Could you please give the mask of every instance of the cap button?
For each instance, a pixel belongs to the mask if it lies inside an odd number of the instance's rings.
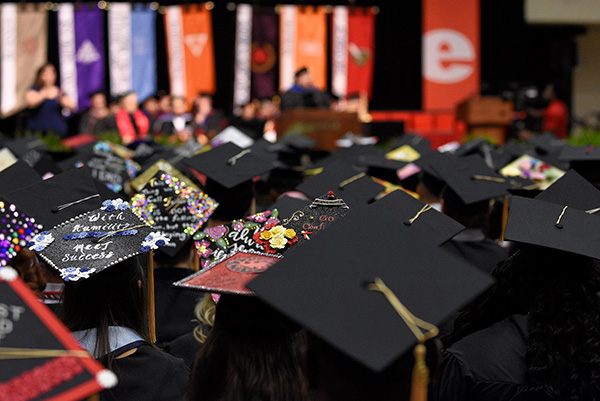
[[[563,227],[563,225],[561,224],[555,224],[555,228],[560,229],[564,228]]]

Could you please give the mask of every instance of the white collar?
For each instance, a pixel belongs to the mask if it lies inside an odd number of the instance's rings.
[[[129,328],[118,326],[109,326],[109,353],[113,352],[118,349],[134,342],[139,341],[145,341],[142,337],[133,330]],[[104,355],[98,355],[96,351],[96,328],[86,330],[76,331],[72,333],[78,341],[82,347],[97,359]]]

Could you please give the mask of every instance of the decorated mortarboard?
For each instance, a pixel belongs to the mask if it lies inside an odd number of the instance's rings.
[[[544,190],[563,175],[564,171],[555,167],[544,161],[529,155],[523,155],[501,169],[500,172],[503,176],[508,177],[519,176],[533,181],[540,189]]]
[[[560,152],[561,148],[562,148],[568,144],[563,140],[558,138],[553,134],[549,132],[539,134],[527,139],[528,143],[534,146],[534,148],[544,154]]]
[[[91,177],[90,171],[86,168],[80,168],[65,172],[43,181],[22,188],[7,195],[6,199],[34,218],[47,229],[87,211],[100,207],[102,200]]]
[[[574,170],[568,170],[565,174],[540,194],[535,197],[535,199],[562,205],[567,205],[573,208],[591,213],[597,213],[600,209],[600,191],[594,185],[589,182]]]
[[[421,157],[421,153],[411,146],[409,145],[404,145],[392,150],[385,155],[388,159],[401,161],[406,162],[413,162]]]
[[[41,175],[23,161],[20,160],[9,167],[1,171],[0,172],[0,193],[5,194],[38,182],[42,180]]]
[[[346,215],[348,207],[343,200],[337,198],[331,193],[326,196],[314,200],[309,206],[297,211],[285,220],[280,220],[271,216],[268,221],[254,229],[252,237],[246,237],[246,242],[238,246],[231,247],[232,251],[222,254],[207,266],[198,272],[175,283],[176,287],[224,294],[253,295],[252,291],[246,288],[246,284],[277,262],[291,249],[297,248],[301,243],[310,241],[335,222]],[[246,224],[245,229],[252,228]]]
[[[325,166],[324,170],[319,174],[310,178],[298,186],[297,190],[312,198],[315,198],[331,190],[337,195],[342,198],[351,206],[368,203],[385,189],[364,172],[358,172],[352,166],[340,161],[333,161]]]
[[[155,229],[164,233],[171,241],[159,250],[170,256],[174,256],[199,228],[205,224],[218,205],[214,200],[198,189],[195,185],[191,186],[180,176],[175,176],[158,171],[139,192],[131,200],[131,208],[150,223]]]
[[[463,202],[467,205],[505,195],[511,186],[510,179],[502,176],[496,173],[486,165],[483,159],[478,155],[472,155],[461,158],[449,160],[435,164],[433,167],[441,179],[456,192]]]
[[[230,142],[243,149],[251,147],[254,143],[253,139],[237,127],[229,126],[212,138],[210,142],[211,146],[216,147]]]
[[[227,143],[203,153],[201,153],[185,161],[186,165],[191,169],[195,170],[227,188],[231,188],[250,180],[267,172],[274,168],[273,163],[267,160],[262,159],[253,153],[251,149],[243,149],[232,143]]]
[[[280,218],[286,218],[292,215],[296,211],[308,205],[310,201],[305,199],[301,199],[293,196],[285,195],[281,197],[272,205],[271,204],[271,209],[278,209]]]
[[[7,148],[5,147],[1,147],[0,150],[0,172],[17,162],[18,158]]]
[[[401,147],[407,145],[419,152],[422,156],[433,151],[431,148],[431,142],[427,139],[415,134],[404,134],[393,143],[393,148],[396,149]]]
[[[489,276],[440,249],[437,241],[421,240],[430,234],[436,235],[435,229],[418,223],[432,211],[424,212],[409,226],[389,217],[404,213],[403,202],[392,198],[397,191],[357,213],[350,213],[343,219],[300,248],[289,251],[283,259],[249,283],[248,287],[260,298],[356,361],[374,371],[381,371],[416,345],[436,335],[438,325],[493,283]],[[415,230],[422,231],[422,235],[414,237]],[[394,200],[388,203],[382,203],[385,199]]]
[[[67,282],[72,282],[88,278],[113,265],[145,252],[151,251],[168,244],[169,238],[163,233],[155,229],[145,220],[131,209],[129,204],[120,199],[105,200],[100,208],[79,215],[35,236],[28,245],[30,249],[34,251],[40,256],[51,266],[58,271],[62,279]]]
[[[155,177],[158,172],[162,172],[175,177],[179,179],[188,186],[196,190],[200,190],[193,181],[183,174],[167,161],[163,159],[159,159],[131,181],[131,186],[135,191],[139,191],[151,180]]]
[[[8,266],[0,269],[0,303],[3,307],[0,335],[0,397],[4,400],[58,400],[63,401],[80,400],[117,384],[117,378],[113,373],[106,369],[87,352],[82,349],[77,341],[59,319],[38,298],[18,276],[17,272]]]
[[[596,245],[600,240],[600,216],[570,206],[547,202],[537,199],[531,199],[519,197],[513,197],[510,207],[504,239],[521,243],[541,246],[581,255],[600,260],[600,248]]]
[[[28,216],[13,204],[8,203],[0,199],[0,269],[8,264],[11,259],[17,255],[21,248],[25,248],[31,239],[39,232],[43,229],[42,225],[38,224],[34,218]]]

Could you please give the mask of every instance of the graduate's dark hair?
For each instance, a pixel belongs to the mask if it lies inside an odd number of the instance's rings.
[[[97,355],[107,355],[99,359],[107,368],[111,367],[115,356],[109,354],[109,327],[116,325],[132,329],[144,339],[149,342],[149,336],[146,305],[147,299],[144,274],[136,256],[108,268],[89,278],[65,285],[62,302],[59,307],[57,312],[60,318],[71,331],[85,330],[95,328],[97,332],[96,351]]]
[[[217,306],[217,312],[214,325],[209,332],[195,361],[188,388],[187,400],[218,401],[266,401],[270,400],[307,401],[308,397],[305,369],[306,336],[303,331],[293,329],[289,330],[286,322],[281,320],[271,309],[259,305],[260,301],[254,297],[239,297],[233,300],[231,296],[223,295]],[[242,311],[231,313],[226,318],[223,313],[223,301],[240,307]]]
[[[46,68],[51,67],[55,70],[55,75],[57,73],[56,68],[53,63],[48,62],[40,66],[36,72],[34,84],[34,86],[42,88],[43,84],[41,80],[41,76],[43,72]]]
[[[478,298],[455,320],[455,332],[443,339],[447,347],[470,334],[516,314],[529,315],[529,334],[527,338],[526,362],[527,366],[526,384],[533,395],[559,400],[600,400],[600,298],[597,294],[600,290],[600,275],[597,261],[575,254],[538,247],[520,245],[516,252],[506,261],[498,265],[493,274],[497,280],[496,284]]]

